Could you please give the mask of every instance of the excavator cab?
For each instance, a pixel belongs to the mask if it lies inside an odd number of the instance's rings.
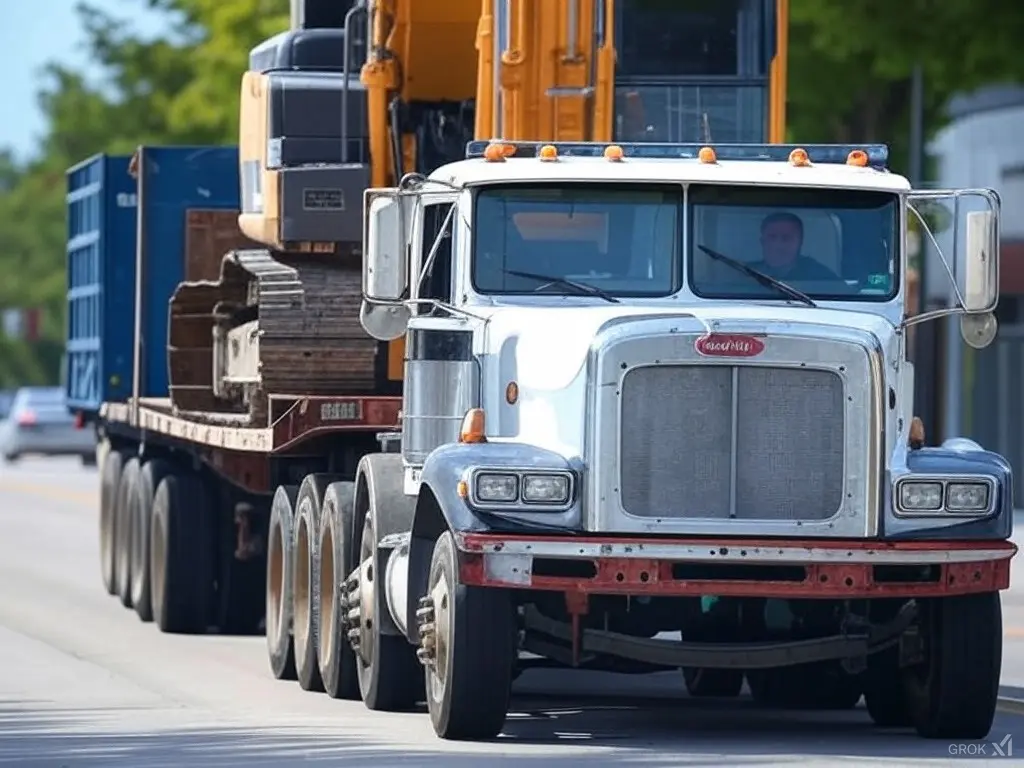
[[[768,124],[770,83],[775,55],[777,0],[617,0],[615,5],[614,34],[616,58],[613,138],[625,142],[669,142],[764,143]]]
[[[347,40],[344,28],[296,28],[266,40],[251,51],[249,69],[244,75],[241,93],[240,167],[242,210],[238,225],[248,237],[277,251],[321,252],[359,255],[362,236],[362,193],[370,183],[366,95],[357,70],[346,73],[346,58],[360,57],[366,38]],[[305,22],[338,23],[338,18],[311,19]],[[332,9],[336,18],[343,3],[335,3]]]

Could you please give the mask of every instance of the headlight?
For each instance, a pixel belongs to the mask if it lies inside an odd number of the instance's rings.
[[[909,512],[938,511],[942,508],[942,484],[938,482],[905,482],[900,485],[899,498],[899,505],[902,510]]]
[[[494,473],[479,473],[476,478],[475,496],[479,501],[486,502],[510,503],[516,501],[518,497],[518,478],[516,474]]]
[[[549,475],[525,475],[523,479],[523,501],[529,503],[551,505],[563,505],[569,501],[570,493],[570,481],[568,476],[551,474]]]
[[[989,507],[989,487],[987,483],[964,482],[950,483],[947,487],[947,507],[950,511],[961,512],[983,512]]]

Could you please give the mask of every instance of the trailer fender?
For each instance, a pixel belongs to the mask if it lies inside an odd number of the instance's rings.
[[[581,518],[578,488],[583,463],[545,449],[519,443],[484,443],[480,444],[452,444],[439,447],[428,456],[420,476],[420,485],[409,542],[409,553],[406,626],[410,642],[419,642],[416,614],[420,598],[426,594],[431,560],[435,542],[447,529],[456,532],[480,532],[536,530],[565,530],[578,528]],[[530,512],[522,508],[503,511],[476,509],[459,494],[459,481],[468,481],[473,471],[479,469],[570,472],[574,478],[575,493],[570,507],[563,511]]]
[[[380,542],[387,537],[408,532],[412,529],[417,498],[404,493],[404,467],[401,454],[377,453],[364,456],[357,467],[355,486],[353,532],[352,539],[357,553],[365,516],[370,515],[378,545],[375,555],[374,570],[382,576],[377,582],[383,586],[375,591],[375,614],[384,635],[403,635],[391,617],[384,591],[386,585],[382,577],[387,572],[387,562],[393,548],[380,546]]]

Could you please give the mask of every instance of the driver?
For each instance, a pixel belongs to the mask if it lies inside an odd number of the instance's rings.
[[[777,212],[766,216],[761,225],[760,241],[763,255],[762,261],[751,264],[750,266],[775,278],[786,281],[837,281],[841,278],[831,270],[816,260],[801,254],[804,232],[803,221],[794,214],[786,212]]]

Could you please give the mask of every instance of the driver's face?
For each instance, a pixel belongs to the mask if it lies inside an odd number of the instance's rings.
[[[800,229],[796,224],[786,221],[774,221],[763,228],[761,235],[761,242],[764,261],[771,267],[785,267],[794,263],[797,259],[801,245],[801,234]]]

